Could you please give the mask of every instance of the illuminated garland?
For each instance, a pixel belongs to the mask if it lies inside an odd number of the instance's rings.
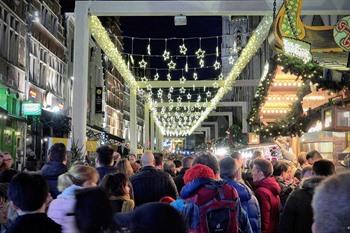
[[[237,60],[231,71],[225,80],[225,85],[219,89],[216,95],[210,102],[210,105],[206,109],[202,116],[198,120],[196,124],[191,127],[189,134],[191,134],[199,125],[200,127],[201,122],[205,120],[210,113],[218,104],[225,94],[229,92],[232,88],[237,78],[251,59],[255,54],[265,40],[268,35],[273,20],[272,16],[265,16],[260,23],[256,29],[253,33],[246,46],[242,51],[240,56]]]
[[[283,67],[283,71],[287,73],[288,72],[295,75],[300,78],[305,82],[310,80],[313,84],[317,84],[317,88],[328,90],[335,92],[341,91],[345,88],[350,88],[350,81],[349,74],[343,74],[341,80],[331,80],[328,76],[324,77],[323,73],[324,69],[317,63],[313,61],[306,63],[299,59],[294,57],[290,57],[282,54],[278,54],[274,59],[277,64]]]
[[[131,72],[128,68],[123,58],[117,48],[111,40],[106,29],[105,29],[100,21],[97,16],[90,16],[89,19],[89,25],[91,33],[91,34],[94,38],[100,47],[108,57],[115,67],[117,67],[118,71],[120,74],[130,87],[136,89],[138,86],[136,80]]]
[[[214,98],[210,100],[210,101],[200,118],[192,122],[192,127],[188,126],[178,130],[176,133],[181,136],[185,136],[190,134],[206,119],[209,114],[217,105],[224,96],[224,95],[230,91],[237,78],[255,54],[267,36],[273,20],[271,16],[265,16],[252,35],[235,64],[225,80],[225,86],[220,88]],[[130,87],[131,90],[136,91],[138,86],[135,78],[128,68],[126,63],[118,50],[110,39],[108,33],[102,25],[97,16],[90,16],[89,22],[91,33],[101,48],[109,58]],[[163,135],[169,132],[169,128],[166,130],[157,116],[157,108],[156,103],[153,102],[149,94],[147,101],[150,105],[155,122]],[[204,53],[199,50],[197,55],[200,60]]]
[[[292,105],[291,110],[283,119],[279,120],[268,125],[264,125],[260,123],[254,122],[256,124],[252,127],[256,128],[253,131],[263,137],[291,136],[301,135],[308,128],[309,124],[313,117],[311,117],[314,113],[311,114],[312,110],[306,114],[304,114],[301,101],[297,101]],[[311,92],[309,85],[305,85],[301,88],[300,88],[297,95],[299,99],[303,99],[304,95],[305,96]]]

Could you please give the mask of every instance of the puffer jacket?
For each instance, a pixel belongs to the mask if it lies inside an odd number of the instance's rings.
[[[262,233],[278,233],[279,216],[281,205],[280,199],[279,195],[281,191],[281,189],[274,177],[268,177],[254,183],[255,189],[255,193],[260,205],[261,215],[261,219]]]
[[[280,227],[280,233],[313,233],[311,228],[313,221],[313,215],[312,208],[311,204],[315,188],[320,184],[324,177],[316,176],[305,180],[301,183],[300,188],[292,192],[287,200],[286,204],[281,216]]]
[[[50,204],[49,208],[48,209],[48,217],[52,219],[54,221],[62,226],[62,233],[79,233],[79,230],[77,228],[74,215],[73,214],[76,201],[75,196],[75,191],[76,191],[82,188],[82,187],[75,185],[71,185],[62,192],[62,194],[58,195],[57,199],[53,200]]]
[[[187,220],[191,219],[192,223],[186,222],[192,227],[197,225],[200,223],[193,221],[195,219],[199,220],[199,209],[190,202],[184,201],[189,198],[195,195],[201,189],[208,185],[212,184],[216,182],[221,182],[223,181],[214,180],[215,176],[212,170],[206,166],[201,164],[198,164],[187,170],[184,177],[185,185],[182,189],[180,195],[181,198],[170,204],[185,216]],[[242,207],[239,200],[237,205],[238,211],[238,221],[240,226],[241,232],[246,233],[253,233],[246,211]],[[234,189],[232,191],[236,192]]]
[[[49,161],[51,162],[46,163],[41,170],[41,175],[47,180],[49,187],[49,191],[52,197],[55,198],[56,198],[59,193],[57,186],[58,182],[58,176],[59,176],[64,173],[67,172],[67,166],[64,164],[59,162],[53,161]]]
[[[222,177],[225,182],[235,189],[238,193],[241,203],[242,207],[247,213],[252,229],[254,233],[260,233],[261,231],[261,217],[259,204],[257,199],[249,188],[245,185],[235,181],[229,178],[223,177]]]

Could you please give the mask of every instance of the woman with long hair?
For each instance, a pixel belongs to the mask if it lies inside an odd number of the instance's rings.
[[[112,206],[113,212],[128,212],[132,211],[135,205],[133,200],[131,199],[130,194],[130,188],[129,183],[130,183],[126,175],[122,173],[118,173],[116,174],[112,174],[105,176],[101,183],[101,187],[104,189],[107,194]]]
[[[118,163],[116,167],[118,172],[118,173],[122,173],[126,175],[127,177],[128,178],[129,178],[134,174],[133,169],[129,161],[130,160],[125,159],[121,159]]]

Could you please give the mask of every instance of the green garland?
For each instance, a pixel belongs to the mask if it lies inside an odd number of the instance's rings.
[[[260,108],[265,102],[266,98],[268,94],[269,87],[270,87],[272,83],[272,79],[274,78],[276,70],[276,66],[277,64],[274,58],[271,58],[268,63],[269,64],[269,68],[266,77],[262,77],[260,84],[257,88],[257,90],[254,99],[253,98],[252,108],[248,116],[248,120],[249,124],[253,125],[260,124],[260,118],[259,116]]]
[[[314,84],[317,84],[317,89],[323,89],[335,92],[338,92],[344,89],[350,89],[350,79],[349,74],[346,73],[342,74],[341,80],[333,80],[330,76],[325,77],[323,76],[324,68],[320,67],[318,63],[311,61],[305,64],[301,59],[294,57],[287,56],[283,54],[280,54],[275,57],[276,64],[282,66],[284,72],[288,72],[295,75],[299,78],[301,78],[304,83],[310,81]]]
[[[350,89],[350,74],[348,73],[343,74],[341,79],[336,81],[329,77],[325,78],[323,76],[323,68],[319,66],[316,62],[312,61],[305,63],[301,60],[297,58],[287,56],[283,54],[279,54],[269,60],[269,70],[266,77],[263,77],[260,84],[257,89],[255,97],[253,101],[252,108],[248,116],[248,123],[256,130],[252,130],[264,137],[289,136],[299,135],[307,130],[313,119],[321,117],[319,110],[309,110],[307,114],[303,113],[302,105],[300,101],[294,103],[291,109],[284,118],[278,121],[271,123],[267,126],[263,125],[260,120],[260,108],[264,103],[268,94],[269,88],[275,75],[277,65],[281,66],[284,72],[294,74],[304,82],[304,86],[298,92],[298,99],[302,100],[304,96],[310,93],[310,83],[317,84],[317,88],[319,88],[335,92],[338,92],[345,89]]]

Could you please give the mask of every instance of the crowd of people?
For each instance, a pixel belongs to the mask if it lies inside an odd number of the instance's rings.
[[[0,233],[171,233],[329,233],[341,233],[350,232],[350,209],[347,204],[350,199],[350,171],[337,174],[333,162],[325,159],[316,151],[311,151],[303,158],[293,158],[285,160],[268,160],[257,150],[250,159],[243,158],[239,152],[233,152],[219,160],[210,153],[199,153],[194,156],[186,156],[181,160],[164,160],[161,153],[146,152],[139,158],[133,154],[123,159],[108,146],[99,147],[96,152],[96,168],[83,163],[67,166],[67,156],[65,144],[57,143],[50,148],[47,163],[38,171],[18,172],[12,168],[13,162],[10,155],[5,153],[0,154]]]

